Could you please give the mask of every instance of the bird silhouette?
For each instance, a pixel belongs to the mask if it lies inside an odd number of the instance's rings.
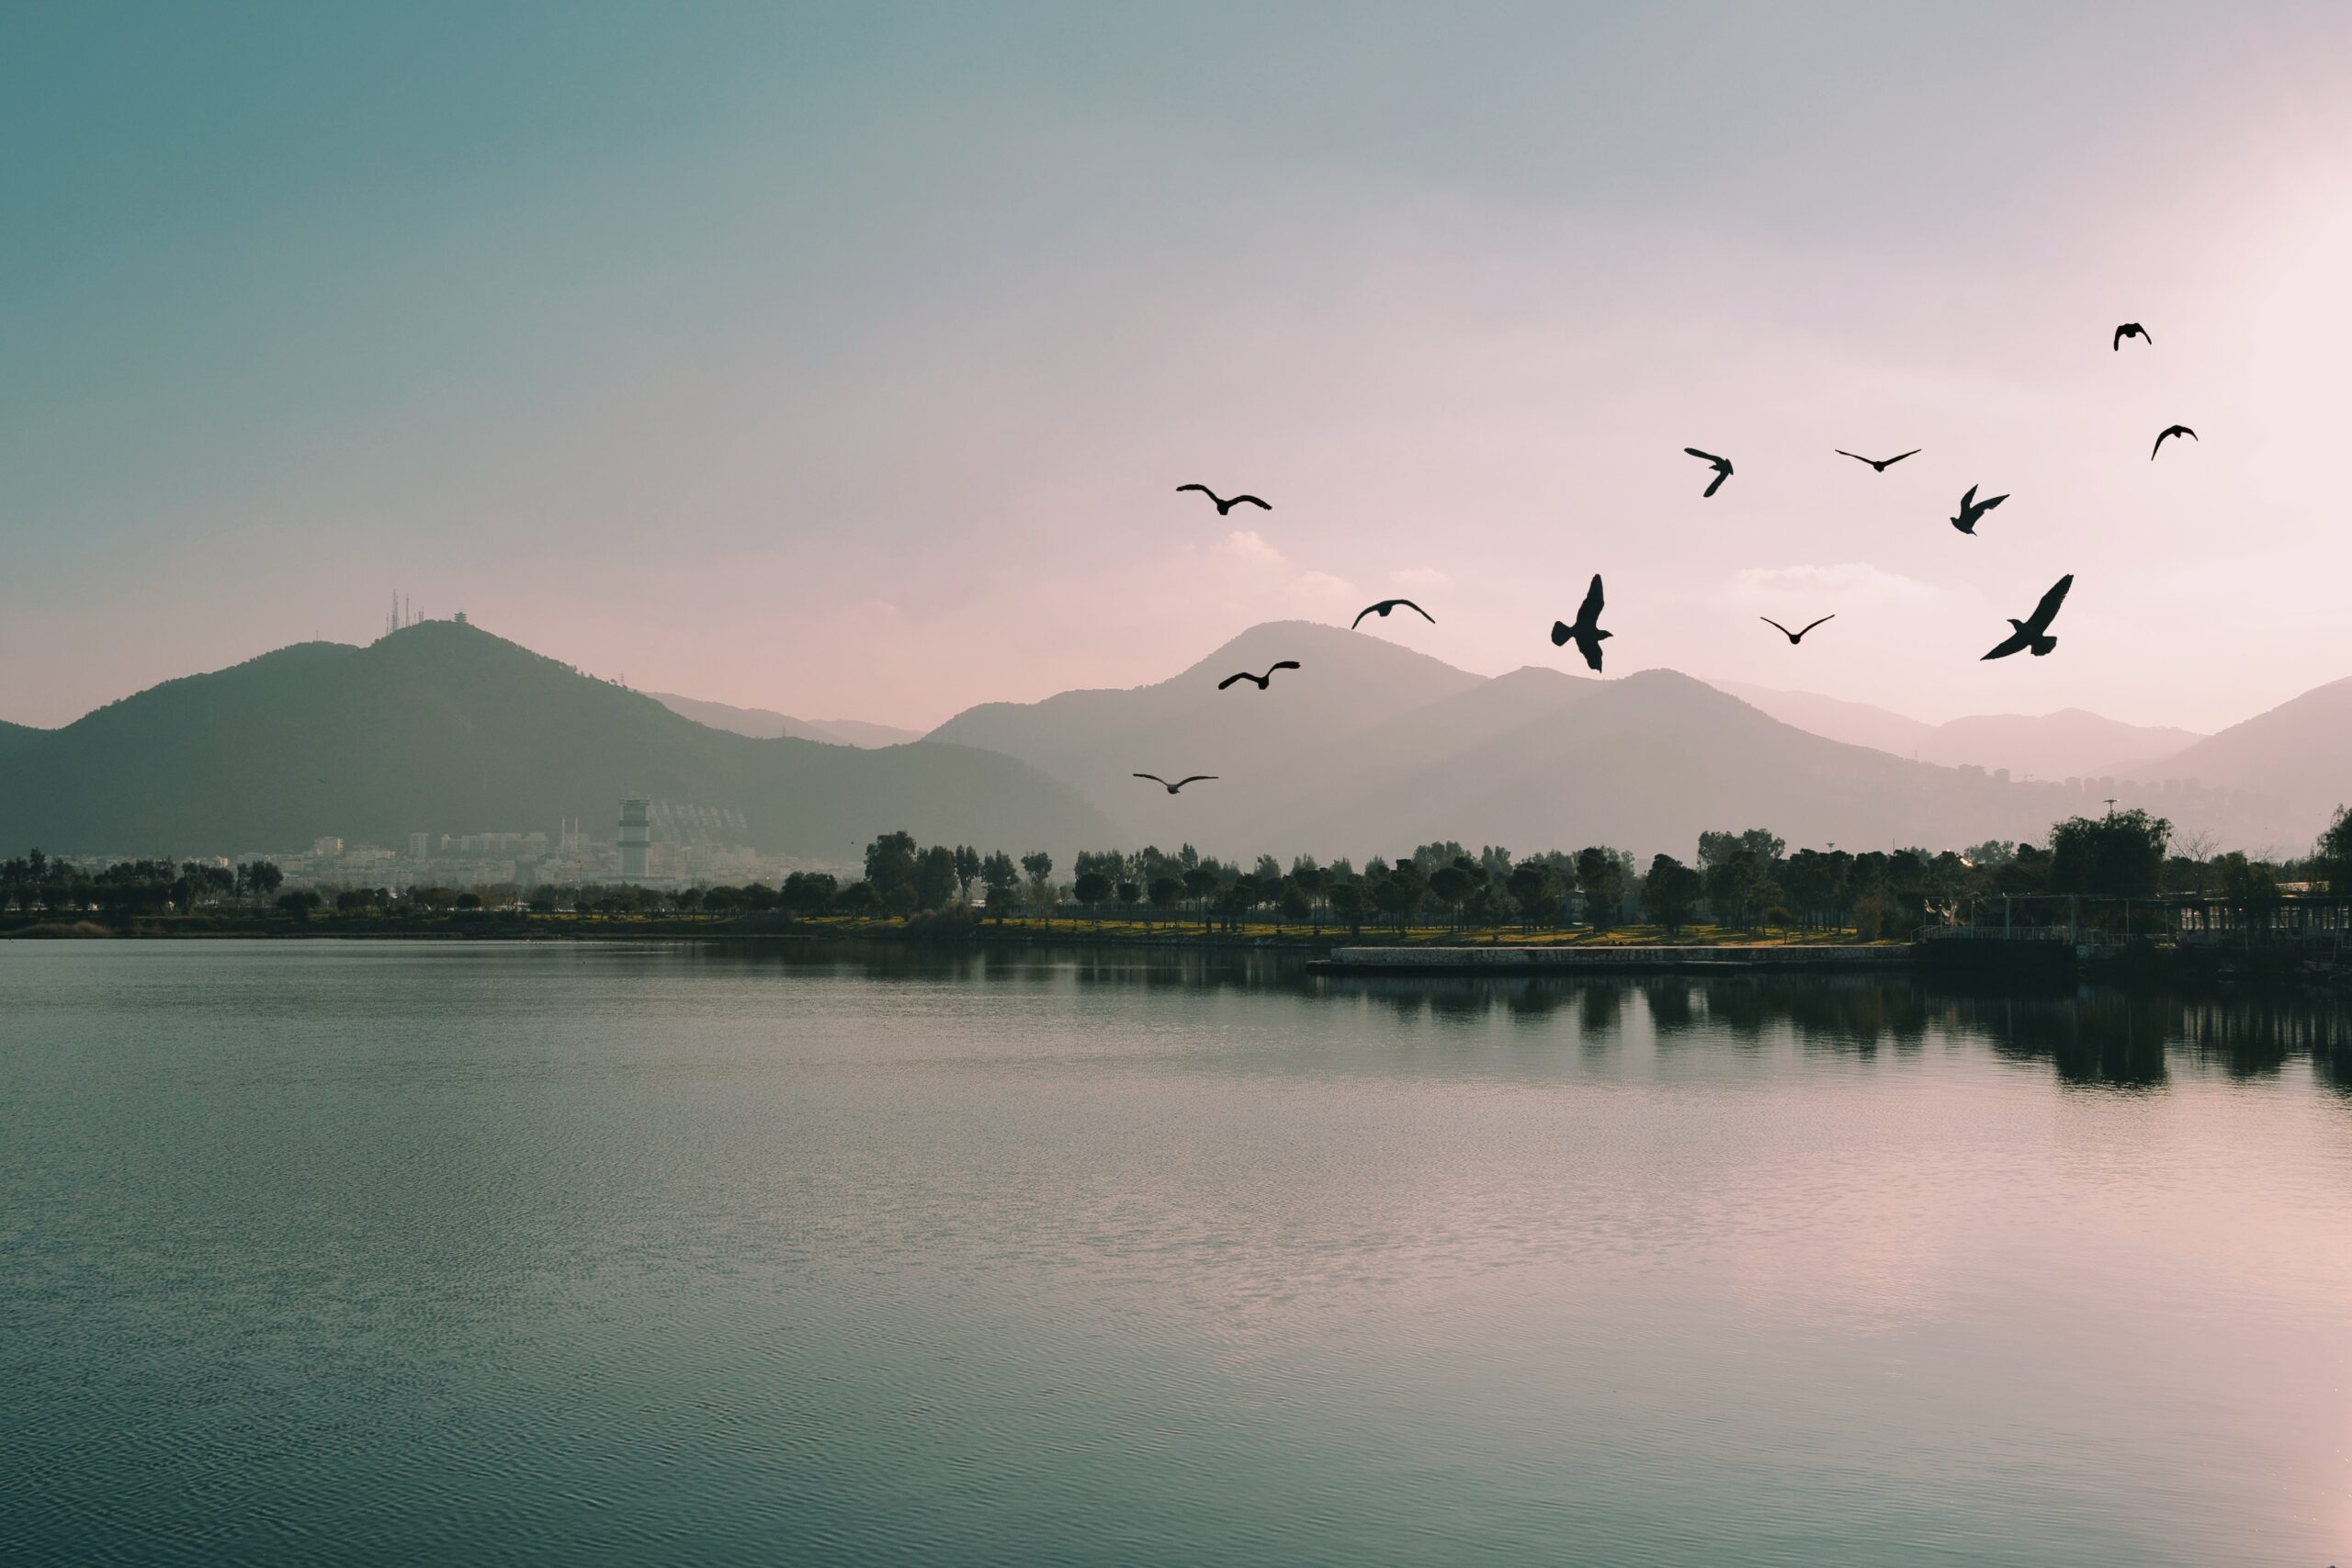
[[[1385,618],[1395,609],[1400,606],[1412,609],[1434,625],[1434,618],[1419,606],[1408,599],[1398,598],[1381,601],[1361,611],[1351,625],[1352,630],[1367,615],[1377,615]]]
[[[1734,471],[1732,464],[1727,458],[1711,454],[1693,447],[1685,447],[1685,453],[1709,462],[1715,470],[1715,476],[1702,493],[1702,498],[1712,497],[1724,482]]]
[[[2154,338],[2140,322],[2124,322],[2115,328],[2111,349],[2119,351],[2120,343],[2125,337],[2140,338],[2152,346]]]
[[[1286,660],[1274,662],[1263,675],[1253,674],[1245,671],[1229,676],[1218,683],[1217,689],[1221,691],[1241,681],[1254,682],[1261,692],[1268,689],[1273,672],[1283,669],[1296,670],[1302,668],[1298,661]]]
[[[1159,784],[1171,795],[1175,795],[1187,784],[1206,780],[1215,780],[1217,775],[1191,775],[1171,784],[1157,775],[1145,773],[1135,773],[1132,776]]]
[[[1271,512],[1270,504],[1252,494],[1238,494],[1229,498],[1220,498],[1205,485],[1194,483],[1177,487],[1177,492],[1198,491],[1205,495],[1214,502],[1220,516],[1227,514],[1233,506],[1245,502]]]
[[[1868,458],[1843,449],[1833,449],[1838,454],[1863,462],[1873,468],[1874,471],[1883,473],[1886,468],[1917,453],[1921,449],[1913,449],[1883,460]]]
[[[1982,658],[1985,660],[2004,658],[2030,649],[2035,657],[2046,655],[2056,646],[2056,639],[2045,634],[2072,586],[2073,574],[2069,573],[2059,580],[2042,597],[2030,616],[2023,622],[2010,617],[2013,634]]]
[[[2195,431],[2184,425],[2176,423],[2165,429],[2158,436],[2151,453],[2151,460],[2154,460],[2164,440],[2170,437],[2186,436],[2193,440],[2199,439]]]
[[[1964,494],[1961,505],[1961,513],[1950,519],[1954,527],[1962,533],[1973,535],[1976,524],[1983,514],[1996,508],[2009,497],[2006,493],[1989,498],[1980,502],[1974,500],[1977,487],[1973,484]]]
[[[1603,605],[1603,588],[1601,576],[1595,574],[1573,626],[1555,620],[1550,638],[1556,648],[1573,639],[1589,668],[1597,672],[1602,670],[1602,652],[1600,643],[1613,634],[1598,627],[1597,621]]]
[[[1791,632],[1783,626],[1770,617],[1758,617],[1783,634],[1792,645],[1800,644],[1804,637],[1816,626],[1835,617],[1834,614],[1819,618],[1795,632]]]

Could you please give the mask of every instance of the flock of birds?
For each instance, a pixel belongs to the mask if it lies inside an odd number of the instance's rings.
[[[2044,593],[2028,618],[2009,618],[2011,634],[1981,658],[1989,661],[2026,651],[2038,658],[2052,652],[2058,640],[2048,633],[2075,580],[2070,572],[2061,578]],[[1588,666],[1597,673],[1602,669],[1602,642],[1612,635],[1597,624],[1605,602],[1602,577],[1595,573],[1574,622],[1554,621],[1550,637],[1555,648],[1574,642]],[[1949,520],[1957,531],[1973,536],[1979,521],[2010,497],[2005,493],[1979,500],[1973,483],[1961,499],[1959,513]],[[1270,502],[1248,492],[1221,499],[1208,485],[1193,483],[1177,487],[1178,493],[1198,491],[1214,503],[1221,518],[1243,503],[1271,512]],[[1701,496],[1711,499],[1736,472],[1730,458],[1688,446],[1684,452],[1710,465],[1713,474]],[[1411,599],[1390,597],[1364,607],[1350,625],[1352,630],[1369,616],[1386,617],[1397,609],[1409,609],[1434,625],[1436,618]],[[1265,692],[1276,671],[1303,668],[1296,660],[1280,660],[1261,673],[1241,671],[1217,682],[1220,692],[1246,680]],[[1880,460],[1839,448],[1835,454],[1869,465],[1877,474],[1918,453],[1918,447]],[[2129,321],[2115,327],[2110,349],[2119,352],[2123,339],[2133,337],[2153,347],[2153,337],[2141,322]],[[1193,783],[1215,781],[1216,775],[1194,774],[1170,782],[1153,773],[1136,773],[1131,776],[1159,784],[1173,795]],[[1815,628],[1836,617],[1834,614],[1817,618],[1794,632],[1770,617],[1758,616],[1796,646]],[[2199,439],[2193,429],[2176,423],[2159,433],[2150,456],[2153,462],[2167,438]]]

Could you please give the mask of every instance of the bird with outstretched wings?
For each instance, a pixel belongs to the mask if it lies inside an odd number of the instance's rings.
[[[2059,580],[2041,598],[2031,615],[2023,621],[2011,617],[2012,635],[1981,658],[1984,660],[2000,659],[2030,649],[2034,657],[2044,656],[2054,649],[2057,639],[2046,634],[2072,585],[2073,574],[2069,573]]]
[[[1800,644],[1804,637],[1816,626],[1836,616],[1834,613],[1819,618],[1798,630],[1793,632],[1770,617],[1759,616],[1765,623],[1773,626],[1786,637],[1792,645]]]
[[[1215,780],[1217,775],[1191,775],[1171,783],[1155,774],[1145,773],[1135,773],[1132,776],[1159,784],[1171,795],[1177,794],[1186,785],[1193,783]]]
[[[1400,607],[1411,609],[1434,625],[1434,618],[1410,599],[1396,598],[1379,602],[1362,610],[1351,624],[1351,629],[1354,629],[1367,615],[1376,615],[1385,618],[1394,610]]]
[[[1285,660],[1273,662],[1263,675],[1244,671],[1238,672],[1218,682],[1217,689],[1222,691],[1240,682],[1253,682],[1261,692],[1268,689],[1273,672],[1283,670],[1298,670],[1302,666],[1295,660]]]
[[[1573,640],[1589,668],[1598,673],[1602,668],[1601,641],[1613,635],[1598,627],[1598,617],[1604,605],[1602,577],[1596,573],[1592,578],[1586,596],[1579,608],[1575,624],[1555,621],[1551,631],[1551,640],[1556,648]]]
[[[1714,470],[1714,477],[1702,493],[1702,498],[1712,497],[1734,470],[1730,459],[1693,447],[1685,447],[1685,452],[1712,465]]]

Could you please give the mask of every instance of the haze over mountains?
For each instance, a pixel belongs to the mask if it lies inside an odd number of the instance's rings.
[[[61,852],[178,855],[300,847],[324,834],[394,847],[411,832],[546,829],[574,817],[607,839],[623,796],[641,795],[739,814],[747,846],[834,863],[853,863],[874,835],[902,826],[926,840],[1006,848],[1111,840],[1115,829],[1072,791],[1003,754],[930,742],[874,751],[790,738],[757,739],[695,724],[646,695],[585,675],[467,624],[431,620],[365,646],[300,643],[219,672],[174,681],[110,705],[53,732],[10,727],[0,738],[0,844]]]
[[[873,749],[734,729],[796,722],[778,713],[654,697],[589,677],[463,623],[425,622],[361,648],[313,642],[138,694],[53,732],[0,723],[0,844],[69,853],[184,854],[296,848],[326,834],[392,847],[414,831],[542,830],[574,817],[605,837],[620,797],[638,795],[738,814],[745,846],[841,866],[886,829],[1017,852],[1191,843],[1209,853],[1366,857],[1446,837],[1526,851],[1598,843],[1688,855],[1702,829],[1768,827],[1797,844],[1962,846],[1984,838],[2041,838],[2059,817],[2098,809],[2108,793],[2231,845],[2301,852],[2352,788],[2352,680],[2338,682],[2149,762],[2127,785],[2086,764],[2075,787],[1941,764],[1815,734],[1712,685],[1661,669],[1601,679],[1541,665],[1483,678],[1378,637],[1305,621],[1254,626],[1169,681],[970,708],[915,742]],[[1792,693],[1760,694],[1819,726],[1880,735],[1907,751],[2001,745],[2048,766],[2177,736],[2074,713],[1899,729],[1900,716]],[[1263,690],[1216,682],[1287,658],[1303,662]],[[1217,774],[1175,796],[1130,774]]]
[[[1009,752],[1069,783],[1125,829],[1128,841],[1325,855],[1397,852],[1437,837],[1529,850],[1600,843],[1686,853],[1702,829],[1766,826],[1800,843],[1959,845],[1984,838],[2040,837],[2056,818],[2086,808],[2086,792],[2053,784],[1996,781],[1984,770],[1936,766],[1806,733],[1699,681],[1663,670],[1603,680],[1533,666],[1486,680],[1378,638],[1306,622],[1254,626],[1175,678],[1130,691],[1073,691],[1032,705],[987,704],[949,719],[933,737]],[[1306,667],[1265,691],[1215,688],[1224,673],[1296,657]],[[1174,797],[1127,777],[1136,770],[1219,775]],[[2175,798],[2175,812],[2243,810],[2245,803]]]
[[[1816,735],[1946,766],[1972,765],[2048,781],[2084,776],[2132,774],[2204,738],[2196,732],[2170,727],[2133,726],[2077,708],[2043,715],[1978,715],[1933,725],[1883,708],[1804,692],[1781,690],[1721,680],[1710,682],[1776,718]]]
[[[858,720],[806,720],[762,708],[749,708],[664,693],[648,691],[647,694],[681,715],[710,728],[758,739],[793,738],[873,749],[905,744],[922,739],[922,732]]]

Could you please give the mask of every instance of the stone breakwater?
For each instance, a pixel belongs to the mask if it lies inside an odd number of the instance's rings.
[[[1405,974],[1487,975],[1742,969],[1799,970],[1899,968],[1913,963],[1914,952],[1907,944],[1834,946],[1691,946],[1660,945],[1584,946],[1340,947],[1308,967],[1321,974],[1400,975]]]

